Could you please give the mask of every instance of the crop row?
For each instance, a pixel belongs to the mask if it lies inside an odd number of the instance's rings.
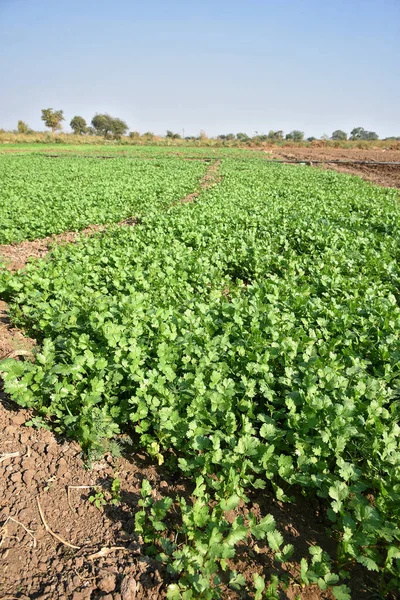
[[[65,156],[61,159],[29,156],[0,156],[0,223],[0,245],[34,239],[70,230],[79,231],[90,225],[114,223],[131,216],[138,216],[167,206],[195,189],[206,168],[206,164],[196,161],[179,161],[158,159],[154,161],[129,161],[115,157],[111,162]]]
[[[121,431],[134,431],[137,441],[161,464],[166,458],[169,465],[196,481],[193,505],[179,500],[185,544],[171,543],[165,518],[174,499],[153,504],[145,484],[141,509],[135,525],[158,558],[167,562],[178,582],[169,588],[169,598],[215,598],[221,594],[220,571],[229,571],[230,585],[236,589],[250,584],[231,565],[236,545],[251,535],[271,547],[278,562],[288,562],[294,549],[285,543],[270,514],[258,521],[250,512],[247,521],[239,513],[233,523],[226,518],[255,489],[272,488],[280,501],[291,501],[297,492],[320,497],[339,549],[335,564],[342,578],[346,567],[355,562],[381,573],[381,591],[398,585],[400,504],[399,397],[400,367],[399,339],[400,321],[400,209],[396,191],[375,188],[357,179],[333,173],[247,161],[223,160],[221,185],[203,192],[195,204],[177,206],[145,217],[136,228],[123,227],[67,247],[57,248],[47,261],[29,265],[22,276],[3,273],[1,288],[11,303],[13,319],[42,342],[34,364],[6,360],[2,366],[6,390],[22,406],[35,407],[44,418],[51,418],[57,430],[76,438],[92,453]],[[310,560],[302,559],[301,581],[317,583],[323,589],[330,587],[337,598],[349,598],[327,554],[312,546]],[[254,598],[261,598],[265,583],[256,575]],[[267,591],[274,598],[274,580]]]

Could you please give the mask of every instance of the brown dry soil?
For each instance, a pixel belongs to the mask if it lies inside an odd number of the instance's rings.
[[[280,148],[275,147],[266,153],[270,158],[276,159],[314,161],[321,160],[327,161],[326,165],[315,165],[319,168],[330,169],[359,176],[366,180],[382,186],[400,188],[400,165],[336,165],[328,162],[329,160],[352,161],[395,162],[400,162],[400,150],[372,149],[370,150],[316,147]]]
[[[146,556],[140,539],[134,534],[134,518],[140,491],[141,481],[145,478],[151,482],[156,498],[165,496],[190,498],[193,487],[191,482],[154,464],[144,453],[135,452],[128,437],[121,437],[123,455],[115,459],[109,454],[88,468],[78,443],[58,437],[49,430],[25,425],[36,416],[30,411],[19,409],[0,389],[0,599],[85,600],[140,600],[165,598],[167,587],[173,580],[164,567]],[[334,555],[336,545],[325,535],[326,520],[325,509],[316,501],[299,497],[294,505],[277,502],[268,492],[252,496],[250,506],[237,509],[246,518],[248,507],[257,515],[273,514],[286,542],[295,546],[294,564],[282,565],[280,574],[288,577],[291,582],[287,589],[281,591],[281,598],[312,600],[332,599],[330,592],[321,592],[314,585],[302,588],[298,585],[298,561],[307,554],[308,546],[316,543]],[[30,359],[35,341],[24,336],[9,320],[6,303],[0,300],[0,358]],[[240,546],[232,566],[242,573],[250,584],[255,571],[267,577],[276,569],[267,546],[248,541]],[[30,256],[44,256],[52,243],[75,241],[77,234],[69,233],[0,249],[9,258],[9,268],[13,270],[23,267]],[[116,507],[110,504],[97,508],[88,500],[97,485],[109,499],[111,482],[115,477],[121,481],[121,502]],[[353,599],[367,598],[375,585],[364,570],[356,568],[352,575]],[[213,186],[218,180],[218,164],[213,163],[201,183],[201,188]],[[226,588],[223,593],[225,599],[248,598]],[[200,192],[196,192],[181,201],[193,201]],[[88,235],[101,228],[87,229]]]

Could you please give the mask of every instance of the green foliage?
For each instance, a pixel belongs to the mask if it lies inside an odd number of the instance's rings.
[[[39,238],[69,230],[78,231],[92,224],[114,223],[128,217],[139,216],[165,207],[194,190],[206,168],[204,164],[193,161],[179,163],[169,159],[139,162],[118,157],[108,161],[71,157],[64,157],[61,161],[38,156],[0,156],[0,179],[2,183],[0,190],[0,244]]]
[[[279,141],[283,140],[284,135],[282,130],[276,130],[278,131],[270,130],[268,134],[268,139],[272,141]],[[292,134],[287,134],[292,136],[291,138],[286,138],[289,139],[294,139],[293,136],[293,135],[295,132],[290,133]],[[304,138],[304,133],[303,136]]]
[[[97,485],[94,489],[94,493],[93,494],[89,496],[89,502],[93,503],[96,507],[96,508],[101,509],[101,507],[107,504],[107,502],[103,490],[98,486]]]
[[[241,142],[246,142],[250,141],[251,138],[248,135],[248,134],[241,132],[240,132],[236,134],[236,139]]]
[[[293,130],[293,131],[287,134],[286,136],[286,140],[291,140],[295,142],[300,142],[304,140],[304,132],[297,130]]]
[[[120,492],[121,483],[118,477],[117,477],[111,481],[111,488],[109,491],[103,489],[99,486],[93,487],[94,493],[89,496],[89,501],[93,504],[100,510],[104,506],[108,504],[114,505],[118,505],[121,501],[121,497]]]
[[[352,140],[359,140],[372,141],[380,139],[377,133],[368,131],[361,127],[356,127],[351,131],[350,138]]]
[[[44,121],[45,125],[51,129],[53,133],[58,130],[61,130],[62,128],[61,122],[65,120],[63,114],[63,110],[53,110],[52,108],[42,109],[41,121]]]
[[[331,139],[340,141],[347,140],[347,133],[341,130],[335,130],[332,134]]]
[[[108,114],[96,114],[92,119],[91,123],[97,135],[101,135],[105,137],[110,136],[118,139],[128,131],[128,125],[124,121],[118,118],[114,118]]]
[[[135,525],[150,552],[166,562],[178,581],[168,590],[169,598],[218,598],[221,591],[221,571],[228,570],[237,545],[250,536],[267,544],[278,563],[290,560],[293,548],[286,543],[272,516],[227,519],[226,511],[235,511],[253,489],[267,488],[286,501],[294,488],[321,498],[338,544],[338,566],[356,562],[371,570],[379,569],[385,589],[398,587],[398,547],[400,539],[400,454],[399,443],[400,359],[398,337],[400,326],[400,207],[396,190],[376,188],[352,177],[300,167],[292,168],[255,159],[222,161],[220,185],[202,192],[194,204],[175,204],[167,210],[147,212],[135,228],[119,228],[68,247],[56,248],[47,261],[29,264],[23,274],[4,273],[0,285],[10,303],[14,322],[29,329],[42,342],[34,363],[6,360],[1,364],[6,390],[20,406],[34,407],[43,418],[51,418],[57,430],[79,440],[85,449],[100,448],[123,428],[131,428],[143,448],[160,463],[166,450],[176,453],[180,472],[197,482],[193,501],[153,498],[149,485],[145,483]],[[333,568],[334,563],[319,547],[313,547],[301,564],[301,578],[345,600],[349,592]],[[168,513],[174,506],[181,516],[176,543],[169,529]],[[253,594],[274,594],[274,586],[258,577],[254,582]],[[163,188],[177,190],[173,168]],[[228,572],[233,587],[244,584],[239,573]],[[178,177],[186,171],[182,162]]]
[[[17,127],[18,133],[24,134],[28,134],[30,131],[29,127],[24,121],[20,120],[19,119]]]
[[[172,132],[173,131],[167,130],[166,133],[166,138],[171,139],[181,139],[181,138],[180,134]]]
[[[79,116],[74,116],[70,122],[70,126],[74,133],[74,134],[78,135],[82,135],[86,133],[87,133],[87,125],[86,121],[83,117]]]

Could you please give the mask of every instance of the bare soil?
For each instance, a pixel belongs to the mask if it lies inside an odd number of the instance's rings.
[[[400,150],[389,150],[382,148],[377,148],[364,150],[347,148],[315,147],[301,147],[295,148],[275,147],[267,152],[270,158],[275,159],[314,161],[322,160],[327,161],[325,165],[315,165],[319,168],[334,170],[359,176],[366,180],[382,186],[400,188],[400,165],[338,165],[329,163],[330,160],[351,161],[398,162],[400,162]]]
[[[107,225],[93,225],[79,232],[66,232],[31,241],[26,241],[16,244],[0,245],[0,259],[4,262],[6,267],[11,271],[15,271],[24,268],[30,258],[42,258],[50,251],[53,246],[71,243],[75,242],[80,235],[91,236],[98,232],[106,229]]]

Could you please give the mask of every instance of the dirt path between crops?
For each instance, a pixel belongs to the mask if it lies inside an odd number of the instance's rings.
[[[317,168],[328,169],[359,176],[368,181],[381,186],[400,188],[400,165],[337,165],[329,162],[329,160],[352,161],[393,162],[400,162],[400,150],[373,149],[361,150],[361,149],[322,147],[304,147],[294,148],[282,147],[280,148],[276,147],[267,152],[268,156],[273,159],[300,160],[310,162],[320,160],[327,161],[325,165],[315,165]]]
[[[180,203],[190,203],[195,201],[203,190],[209,189],[220,183],[221,179],[219,174],[219,170],[221,162],[220,160],[214,161],[207,170],[200,183],[199,189],[196,191],[187,195],[186,197],[180,200]]]

